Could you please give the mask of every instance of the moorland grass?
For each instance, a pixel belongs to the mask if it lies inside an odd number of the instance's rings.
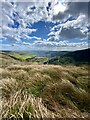
[[[73,66],[45,65],[22,65],[18,64],[16,65],[12,65],[5,68],[2,68],[2,80],[0,81],[2,94],[2,117],[8,117],[8,118],[12,117],[17,118],[19,117],[24,118],[25,116],[31,118],[36,118],[40,117],[44,118],[44,117],[48,118],[52,116],[53,114],[53,117],[69,117],[67,118],[74,117],[86,117],[89,115],[90,109],[90,95],[88,89],[88,69],[83,67],[84,66]],[[76,72],[79,71],[78,73]]]

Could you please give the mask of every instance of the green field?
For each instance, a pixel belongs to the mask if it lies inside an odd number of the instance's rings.
[[[26,60],[27,58],[31,58],[36,56],[36,55],[28,53],[24,53],[16,52],[12,52],[10,53],[9,54],[9,55],[14,57],[20,60]]]

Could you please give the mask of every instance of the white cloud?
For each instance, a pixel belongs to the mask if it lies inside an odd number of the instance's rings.
[[[77,17],[81,14],[87,15],[86,16],[88,19],[88,15],[89,13],[88,12],[90,8],[88,6],[88,2],[84,1],[85,2],[81,2],[81,0],[74,1],[72,0],[72,3],[71,0],[67,0],[69,1],[65,1],[63,2],[64,6],[65,8],[66,6],[66,8],[63,13],[60,11],[56,14],[53,16],[54,21],[56,18],[56,20],[60,20],[65,19],[65,17],[69,15],[73,15],[73,16]],[[58,8],[58,3],[57,6]]]
[[[3,12],[2,17],[2,35],[4,36],[15,37],[16,40],[16,38],[20,39],[20,37],[24,36],[28,38],[31,38],[27,35],[30,34],[33,32],[36,32],[36,29],[31,28],[31,24],[32,24],[41,20],[47,21],[49,20],[48,17],[48,12],[46,8],[46,6],[49,4],[47,3],[51,0],[46,0],[48,1],[42,2],[35,1],[29,2],[31,1],[27,2],[16,2],[13,4],[12,4],[8,2],[6,2],[2,3],[2,14]],[[33,36],[33,38],[38,40],[40,39],[42,39],[34,36]],[[29,23],[29,28],[27,28],[27,24]],[[17,28],[12,28],[14,27],[13,26],[15,27],[15,23],[16,25]],[[35,7],[35,10],[32,10],[33,7]],[[12,27],[7,26],[9,25]],[[18,22],[16,23],[14,22]],[[18,27],[17,25],[18,24]]]
[[[32,45],[28,42],[22,42],[23,45]]]
[[[88,36],[87,35],[88,27],[87,29],[88,23],[88,18],[87,20],[85,15],[81,15],[77,17],[78,18],[70,21],[69,20],[66,22],[61,24],[61,23],[57,25],[52,28],[51,27],[51,32],[47,35],[51,37],[47,38],[50,40],[50,39],[53,40],[55,39],[52,39],[56,37],[58,39],[63,38],[70,39],[77,38],[82,39]],[[57,30],[57,31],[54,30],[58,29]]]
[[[88,43],[86,42],[73,43],[72,41],[72,43],[68,41],[62,41],[58,42],[50,41],[36,41],[33,43],[33,47],[36,48],[37,46],[37,49],[42,50],[50,50],[55,51],[53,50],[62,51],[66,51],[64,50],[68,51],[72,51],[77,50],[84,49],[88,48]]]
[[[81,39],[86,37],[84,33],[82,33],[82,31],[80,29],[76,28],[75,29],[71,27],[71,28],[66,29],[68,28],[62,28],[61,32],[59,33],[60,37],[61,37],[69,39],[77,38]]]
[[[88,18],[87,20],[85,15],[80,15],[76,20],[68,21],[60,26],[63,26],[65,28],[73,27],[74,28],[81,28],[82,29],[86,27],[87,25],[88,27]]]
[[[64,11],[64,12],[59,11],[59,8],[57,14],[54,14],[53,16],[53,20],[56,21],[61,21],[62,23],[61,25],[61,23],[58,25],[52,28],[51,33],[48,35],[51,35],[53,30],[56,28],[59,28],[60,33],[59,31],[60,34],[62,35],[59,35],[64,37],[65,34],[65,37],[70,38],[74,37],[74,39],[76,34],[77,36],[75,37],[79,38],[83,39],[81,38],[85,36],[83,36],[85,31],[86,33],[88,30],[87,26],[90,26],[89,19],[90,21],[90,11],[89,13],[90,9],[90,6],[88,2],[84,1],[81,2],[81,0],[74,0],[70,1],[72,0],[66,0],[68,1],[63,1],[66,8]],[[65,22],[68,18],[70,16],[71,16],[75,18],[77,20],[73,20]],[[68,29],[69,31],[65,30],[64,28]],[[57,3],[57,7],[58,9],[58,5]],[[62,31],[61,29],[60,27],[62,27]],[[77,27],[78,29],[76,32]],[[53,33],[56,34],[57,32]],[[71,28],[72,31],[70,31]],[[68,36],[71,35],[71,37]],[[71,32],[70,34],[68,33]],[[65,32],[67,31],[67,33]],[[78,30],[78,34],[77,32]]]
[[[4,48],[2,49],[7,50],[7,49],[10,50],[25,50],[23,51],[27,50],[25,51],[30,50],[36,50],[37,47],[37,50],[42,50],[57,51],[71,51],[84,49],[88,48],[88,43],[86,42],[72,43],[71,43],[68,41],[53,42],[49,41],[45,42],[47,41],[36,41],[32,44],[31,44],[27,42],[23,42],[20,44],[11,44],[13,45],[8,44],[4,44],[2,45],[1,43],[1,48],[0,49]]]
[[[59,0],[58,4],[56,4],[53,8],[53,14],[55,15],[59,13],[59,12],[64,13],[64,12],[66,9],[65,5],[63,5]]]
[[[35,39],[37,42],[33,44],[32,45],[36,44],[42,46],[40,45],[45,45],[49,47],[56,46],[56,48],[59,47],[65,46],[63,47],[68,46],[71,44],[64,43],[55,42],[53,41],[58,40],[62,38],[69,39],[77,38],[82,39],[86,37],[86,36],[90,34],[88,32],[85,36],[85,32],[89,30],[88,29],[87,26],[89,25],[88,21],[89,17],[89,12],[88,12],[90,8],[88,8],[88,3],[81,3],[80,0],[76,0],[79,2],[71,2],[70,4],[70,0],[69,1],[64,3],[64,0],[61,1],[57,0],[31,0],[22,1],[24,0],[19,0],[19,1],[14,3],[14,4],[7,2],[3,3],[2,6],[2,36],[0,32],[0,35],[1,37],[8,36],[9,40],[19,42],[23,44],[24,45],[30,45],[30,43],[24,42],[22,42],[20,38],[33,39]],[[31,25],[39,21],[42,20],[46,22],[52,22],[57,23],[55,22],[59,21],[59,24],[53,27],[48,35],[48,37],[47,41],[43,41],[43,39],[39,37],[34,36],[32,37],[27,35],[30,34],[33,32],[36,32],[37,29],[33,29]],[[8,24],[12,26],[14,26],[15,22],[17,22],[18,26],[17,28],[9,27],[8,28]],[[74,20],[70,20],[66,21],[67,20],[69,16],[71,16],[75,18]],[[73,44],[70,45],[77,48],[78,45],[75,43]],[[27,26],[28,22],[29,24],[29,29]],[[57,29],[56,31],[54,30]],[[7,0],[9,1],[11,0]],[[0,23],[1,25],[1,21]]]

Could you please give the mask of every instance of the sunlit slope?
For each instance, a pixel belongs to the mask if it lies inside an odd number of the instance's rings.
[[[77,117],[86,117],[89,115],[90,109],[90,98],[89,89],[88,74],[88,70],[87,66],[75,67],[77,66],[65,66],[45,65],[13,65],[6,68],[1,69],[2,73],[2,79],[1,83],[2,87],[2,105],[3,103],[2,110],[2,116],[5,117],[12,117],[10,116],[16,117],[20,117],[24,118],[26,116],[30,118],[32,117],[36,118],[37,117],[45,117],[49,118],[54,117],[70,117],[68,118]]]
[[[9,51],[2,51],[1,53],[5,55],[9,56],[15,59],[20,60],[22,61],[28,59],[26,58],[31,58],[37,56],[35,54],[23,52],[19,52]]]
[[[20,61],[16,59],[15,59],[12,57],[6,54],[4,54],[0,53],[0,66],[3,67],[10,66],[8,65],[20,63]]]
[[[4,65],[2,66],[7,66],[11,64],[11,63],[15,63],[14,64],[19,62],[19,64],[24,64],[22,63],[28,64],[33,63],[37,62],[35,63],[43,64],[43,63],[48,61],[48,57],[42,56],[38,56],[32,53],[21,52],[7,51],[2,51],[4,52],[0,52],[0,64]]]

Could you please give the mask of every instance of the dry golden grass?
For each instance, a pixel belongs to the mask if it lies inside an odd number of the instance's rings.
[[[2,93],[2,107],[1,114],[3,118],[8,118],[12,117],[17,118],[23,118],[27,117],[32,118],[56,118],[54,117],[63,118],[76,118],[80,117],[81,118],[85,118],[89,116],[90,108],[90,96],[88,88],[88,68],[85,66],[81,66],[75,67],[77,66],[72,66],[46,65],[39,65],[35,64],[31,65],[22,64],[22,65],[17,63],[16,65],[11,65],[0,69],[2,77],[2,79],[0,82],[1,89]]]
[[[48,118],[55,117],[54,113],[53,113],[46,109],[42,103],[42,99],[40,98],[36,98],[32,95],[28,94],[27,91],[23,91],[23,92],[20,90],[9,96],[9,99],[6,100],[5,98],[2,98],[2,108],[1,112],[2,118],[23,118],[21,119],[30,118]]]

